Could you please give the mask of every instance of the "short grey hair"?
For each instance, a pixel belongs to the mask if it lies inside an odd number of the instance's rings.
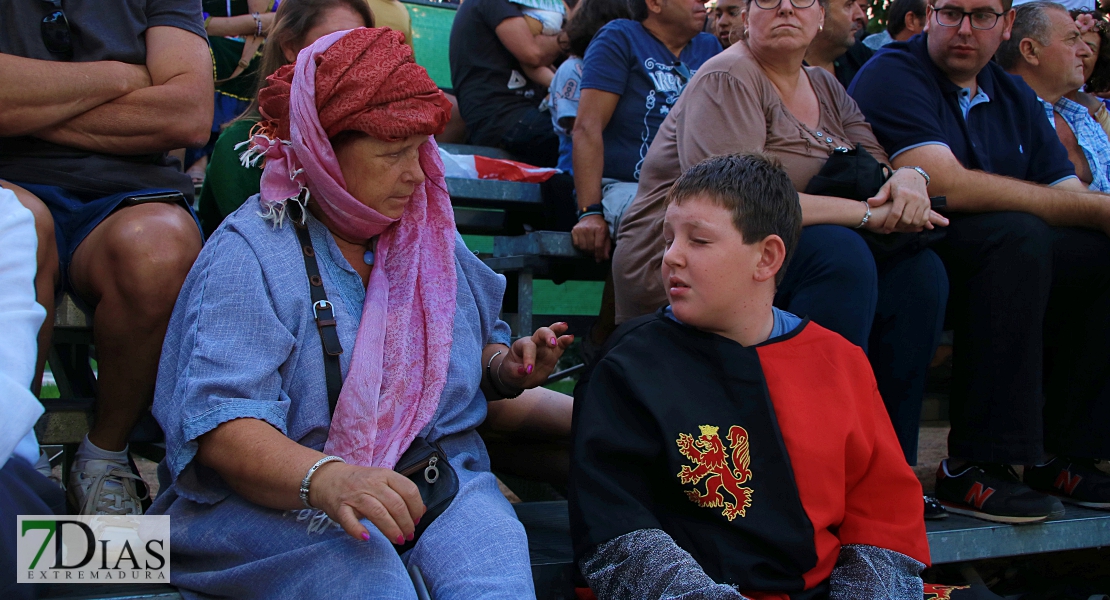
[[[1069,16],[1067,8],[1057,3],[1042,0],[1038,0],[1017,6],[1015,10],[1016,15],[1010,38],[1003,41],[996,52],[995,57],[1000,66],[1009,71],[1015,68],[1021,59],[1020,45],[1023,39],[1031,38],[1043,45],[1051,44],[1052,22],[1048,13],[1052,10],[1060,11]]]

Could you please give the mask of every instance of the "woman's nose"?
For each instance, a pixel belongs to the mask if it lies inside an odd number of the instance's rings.
[[[419,162],[419,155],[409,160],[406,166],[405,175],[409,182],[419,185],[425,181],[426,177]]]

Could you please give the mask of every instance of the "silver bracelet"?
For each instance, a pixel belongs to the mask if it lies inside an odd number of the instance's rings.
[[[872,214],[868,201],[861,201],[865,206],[866,212],[861,221],[859,225],[856,226],[856,229],[863,228],[868,222]]]
[[[263,26],[260,17],[259,13],[255,12],[251,14],[256,23],[256,36],[261,37],[262,33]]]
[[[494,391],[501,395],[503,399],[510,399],[518,396],[524,391],[522,389],[514,394],[506,394],[503,390],[507,388],[500,377],[500,368],[504,361],[504,359],[499,364],[495,380],[493,373],[491,371],[492,363],[497,356],[503,354],[504,350],[499,350],[488,360],[486,367],[486,376],[490,384]]]
[[[300,486],[300,498],[305,507],[309,509],[313,509],[309,502],[309,490],[312,476],[320,467],[327,463],[336,461],[345,463],[345,460],[337,456],[326,456],[319,460],[309,469]]]

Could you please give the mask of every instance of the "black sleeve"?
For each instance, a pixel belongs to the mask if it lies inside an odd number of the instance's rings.
[[[518,6],[506,0],[469,0],[480,2],[477,8],[477,13],[479,17],[491,30],[495,30],[498,25],[506,19],[516,17],[522,17],[523,14]]]
[[[920,574],[925,565],[912,558],[892,550],[866,545],[850,545],[842,546],[837,563],[830,576],[830,600],[917,600],[923,596],[923,584]]]
[[[147,0],[146,7],[147,27],[166,26],[174,27],[191,32],[207,40],[202,14],[202,6],[200,0]]]
[[[651,510],[653,466],[665,460],[662,437],[650,414],[633,394],[626,375],[613,357],[622,352],[618,346],[595,366],[575,402],[570,480],[568,494],[572,534],[574,541],[576,557],[580,559],[597,545],[636,530],[662,528]]]
[[[599,600],[622,600],[628,598],[650,598],[664,600],[747,600],[731,586],[714,582],[690,554],[677,545],[669,535],[659,529],[646,529],[625,534],[599,545],[580,562],[580,568],[590,587]]]

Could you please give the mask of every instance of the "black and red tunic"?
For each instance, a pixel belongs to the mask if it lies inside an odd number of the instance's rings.
[[[576,557],[581,561],[600,546],[634,532],[659,529],[697,561],[705,575],[752,598],[827,598],[830,578],[844,545],[884,548],[928,565],[929,551],[925,534],[921,486],[905,461],[864,352],[836,334],[806,320],[789,333],[751,347],[674,321],[660,312],[622,325],[589,375],[582,379],[576,393],[570,497],[570,514]]]

